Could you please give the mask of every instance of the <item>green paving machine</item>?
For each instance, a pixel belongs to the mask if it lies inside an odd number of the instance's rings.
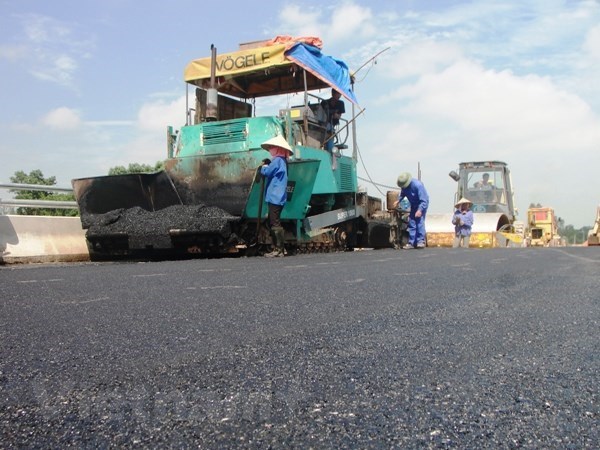
[[[356,121],[361,111],[353,90],[353,79],[346,64],[322,53],[318,41],[294,40],[283,42],[275,40],[242,44],[236,52],[218,54],[213,45],[210,56],[190,62],[185,69],[187,122],[179,130],[167,126],[167,157],[162,171],[156,173],[121,175],[74,179],[72,183],[92,259],[142,258],[233,255],[259,255],[267,252],[272,244],[264,198],[265,183],[258,169],[269,153],[261,147],[262,143],[278,135],[283,136],[295,152],[288,162],[287,200],[281,215],[287,253],[346,250],[358,247],[379,248],[393,246],[398,234],[394,212],[383,210],[381,200],[359,191],[357,178]],[[333,131],[327,126],[322,100],[330,95],[332,88],[343,94],[347,113]],[[276,106],[276,115],[257,115],[257,99]],[[328,139],[334,141],[333,150],[326,150]],[[298,104],[289,107],[290,98]]]

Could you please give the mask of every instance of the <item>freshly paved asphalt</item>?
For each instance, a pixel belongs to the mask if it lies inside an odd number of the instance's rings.
[[[535,249],[371,251],[297,256],[276,259],[250,258],[147,263],[11,266],[0,267],[0,448],[384,448],[599,448],[600,248]]]

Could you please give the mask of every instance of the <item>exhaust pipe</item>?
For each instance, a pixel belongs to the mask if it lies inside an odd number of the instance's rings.
[[[206,120],[209,121],[214,121],[218,120],[218,93],[216,87],[215,75],[216,71],[216,47],[211,43],[211,76],[210,87],[207,91],[207,97]]]

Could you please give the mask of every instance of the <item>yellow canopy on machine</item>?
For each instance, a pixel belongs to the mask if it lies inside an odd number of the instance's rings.
[[[284,53],[287,45],[280,44],[221,54],[216,56],[216,76],[231,78],[242,74],[261,70],[265,70],[282,65],[291,65],[292,61],[286,60]],[[210,79],[211,75],[211,57],[207,57],[191,61],[186,67],[184,71],[184,80],[187,82],[192,82]]]
[[[241,98],[249,98],[260,97],[278,94],[300,92],[304,90],[304,79],[301,75],[302,69],[293,61],[286,58],[285,53],[287,46],[280,44],[221,54],[216,56],[216,68],[215,73],[216,87],[219,92]],[[206,89],[210,88],[211,68],[211,56],[191,61],[184,70],[184,81]],[[306,71],[308,90],[327,88],[328,84]]]
[[[302,92],[332,87],[353,103],[358,103],[353,91],[349,69],[344,62],[323,54],[318,47],[297,40],[292,42],[267,44],[271,41],[261,42],[251,48],[242,48],[238,51],[220,54],[213,48],[215,64],[214,71],[214,86],[211,85],[211,72],[213,57],[207,57],[191,61],[184,70],[184,80],[203,89],[215,88],[219,92],[243,99]]]

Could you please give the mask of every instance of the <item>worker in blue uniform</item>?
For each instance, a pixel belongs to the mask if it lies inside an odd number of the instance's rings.
[[[472,227],[474,223],[474,215],[471,209],[472,205],[471,201],[463,197],[456,204],[454,213],[451,221],[455,226],[455,237],[453,243],[453,248],[463,247],[464,248],[468,248],[472,231]]]
[[[283,257],[285,254],[284,245],[285,241],[284,232],[280,219],[282,211],[287,199],[287,183],[288,179],[287,166],[287,160],[293,153],[292,149],[283,136],[279,135],[260,145],[271,154],[271,160],[263,160],[263,164],[260,170],[261,174],[266,178],[266,185],[265,200],[268,205],[268,215],[273,241],[273,250],[269,253],[267,253],[263,256],[270,257]]]
[[[409,242],[401,248],[405,249],[425,248],[426,242],[425,220],[429,202],[429,197],[424,185],[420,180],[412,178],[411,174],[407,172],[403,172],[398,176],[397,183],[401,190],[393,207],[398,207],[403,198],[406,198],[410,204],[410,211],[408,225]]]

